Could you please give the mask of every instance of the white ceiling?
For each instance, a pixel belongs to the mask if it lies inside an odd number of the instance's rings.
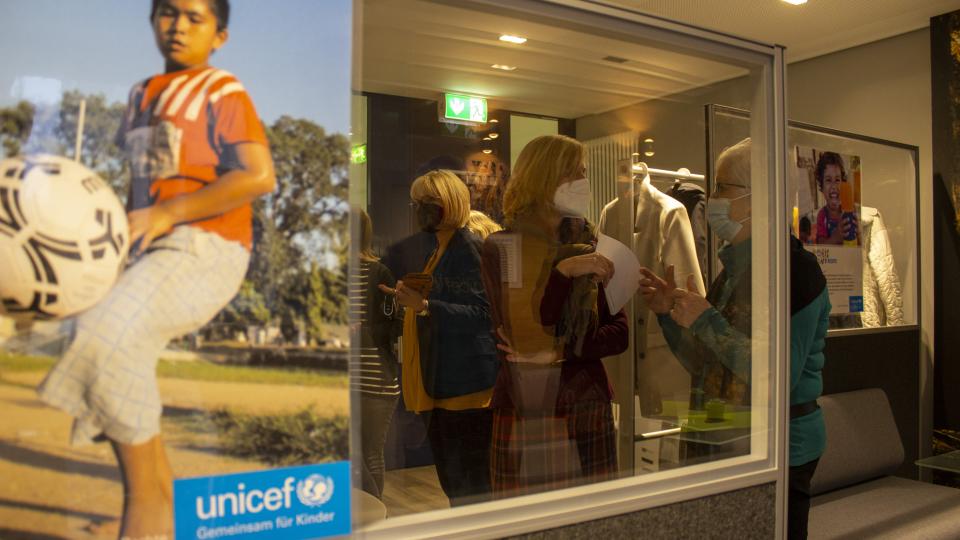
[[[424,0],[365,0],[363,5],[362,66],[363,91],[437,100],[442,92],[458,92],[488,97],[491,109],[503,109],[564,118],[575,118],[607,111],[742,75],[744,69],[681,53],[652,47],[640,40],[628,42],[606,36],[483,11],[471,11],[452,2],[437,3]],[[924,27],[932,16],[960,8],[960,0],[811,0],[804,6],[791,6],[780,0],[604,0],[608,4],[762,42],[786,45],[790,62],[809,58]],[[500,33],[512,33],[530,38],[524,46],[498,42]],[[491,69],[492,63],[518,66],[516,71],[507,72]],[[624,63],[612,63],[603,59],[610,54],[628,60]]]
[[[634,11],[761,42],[787,46],[787,62],[799,61],[927,27],[931,17],[960,9],[960,0],[809,0],[805,5],[793,6],[781,0],[600,0],[609,5],[627,8]]]

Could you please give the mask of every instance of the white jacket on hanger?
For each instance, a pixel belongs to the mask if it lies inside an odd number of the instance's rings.
[[[642,266],[649,268],[658,275],[664,276],[667,266],[674,265],[677,287],[686,288],[688,275],[693,275],[698,294],[704,295],[705,291],[688,214],[682,203],[655,188],[648,177],[635,186],[637,205],[631,231],[629,227],[630,202],[619,197],[605,206],[601,213],[598,228],[601,232],[622,242],[632,239],[632,248]],[[635,380],[634,391],[643,394],[643,387],[656,394],[655,400],[659,401],[659,381],[670,363],[679,365],[666,342],[655,316],[649,309],[639,292],[635,297]],[[689,374],[685,379],[689,385]],[[642,404],[645,396],[640,395]]]
[[[896,269],[889,237],[880,213],[876,208],[861,206],[861,221],[863,242],[863,282],[864,310],[861,316],[863,327],[894,326],[903,324],[902,294],[900,281]]]

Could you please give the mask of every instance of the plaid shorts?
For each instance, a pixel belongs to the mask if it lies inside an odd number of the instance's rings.
[[[71,439],[73,444],[88,443],[101,434],[116,442],[127,444],[142,444],[159,433],[162,408],[156,377],[156,364],[159,356],[171,339],[198,329],[211,320],[235,295],[246,272],[250,255],[242,245],[192,226],[182,225],[151,245],[148,252],[128,268],[103,300],[77,317],[75,333],[72,343],[38,388],[40,399],[75,416]]]
[[[496,409],[494,413],[491,460],[491,479],[494,498],[505,498],[614,479],[617,474],[617,455],[616,438],[610,402],[589,401],[575,404],[567,410],[558,410],[550,414],[521,416],[512,409]]]

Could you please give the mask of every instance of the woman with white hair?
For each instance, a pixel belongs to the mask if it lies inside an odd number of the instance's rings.
[[[718,254],[724,267],[705,297],[693,292],[692,277],[687,278],[687,289],[677,288],[671,267],[662,278],[644,268],[640,285],[642,293],[657,316],[669,345],[692,377],[691,408],[703,409],[708,400],[722,400],[728,405],[745,406],[750,404],[751,358],[751,227],[745,224],[750,221],[751,143],[749,137],[721,153],[717,161],[715,180],[716,189],[707,204],[706,215],[712,230],[724,243]],[[791,235],[790,272],[791,281],[790,424],[790,458],[788,526],[790,539],[806,539],[810,496],[810,482],[826,443],[825,425],[816,400],[822,392],[822,370],[825,360],[823,352],[831,308],[824,276],[814,255],[804,250],[802,243]],[[687,444],[687,458],[691,463],[710,455],[702,449]],[[749,445],[739,449],[734,443],[734,453],[749,453]]]

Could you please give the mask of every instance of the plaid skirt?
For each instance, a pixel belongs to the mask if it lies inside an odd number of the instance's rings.
[[[529,414],[521,415],[512,409],[494,409],[491,461],[491,481],[494,498],[505,498],[614,479],[617,475],[617,455],[616,438],[610,402],[589,401],[576,404],[569,408],[536,415]]]

